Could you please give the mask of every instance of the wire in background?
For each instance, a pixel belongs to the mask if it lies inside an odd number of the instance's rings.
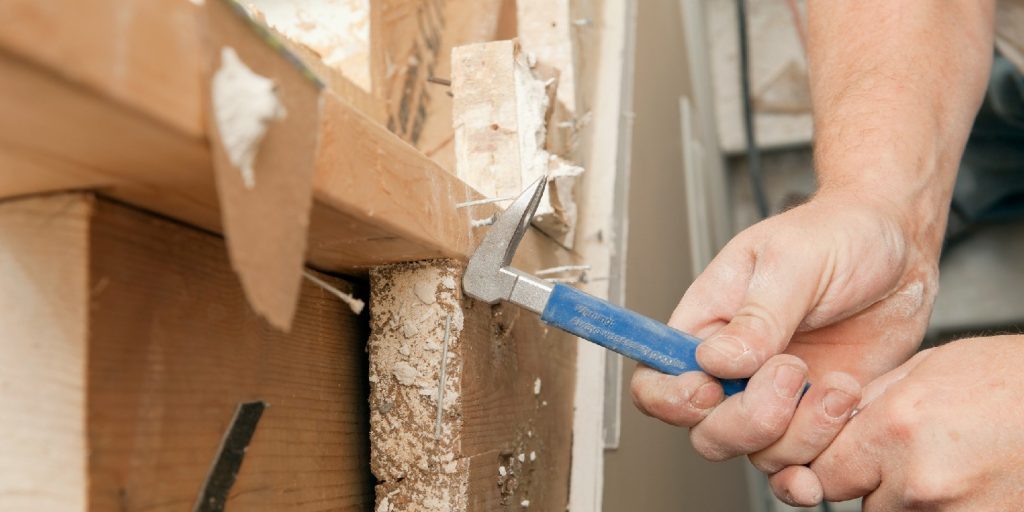
[[[761,166],[760,152],[756,142],[753,110],[750,91],[749,54],[746,13],[746,0],[736,0],[739,40],[741,94],[743,109],[748,171],[753,194],[759,215],[762,219],[768,217],[770,212],[764,188],[763,177]]]

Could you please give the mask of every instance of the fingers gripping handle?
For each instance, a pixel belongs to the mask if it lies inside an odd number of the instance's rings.
[[[541,317],[543,321],[670,375],[678,375],[685,372],[701,370],[695,358],[695,352],[700,340],[647,317],[609,303],[563,284],[555,284]],[[736,380],[723,380],[722,383],[726,396],[741,392],[746,386],[746,379]]]

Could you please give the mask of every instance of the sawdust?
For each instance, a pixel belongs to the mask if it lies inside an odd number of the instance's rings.
[[[372,334],[369,342],[371,395],[371,468],[378,481],[378,512],[385,503],[389,510],[450,511],[466,510],[465,498],[469,483],[469,460],[454,458],[462,425],[460,406],[462,362],[458,350],[464,325],[456,263],[449,261],[403,264],[371,270],[371,314]],[[446,355],[444,388],[439,390],[442,353]],[[441,402],[441,436],[435,438],[439,398]],[[444,325],[450,316],[447,338]]]

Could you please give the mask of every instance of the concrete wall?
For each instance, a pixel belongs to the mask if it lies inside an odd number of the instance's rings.
[[[636,116],[633,137],[627,266],[626,306],[654,318],[666,320],[692,278],[684,197],[678,100],[690,92],[685,49],[678,3],[672,0],[640,0],[638,4],[637,46],[634,106]],[[627,382],[635,364],[627,361],[624,373],[622,424],[620,449],[606,453],[604,509],[610,512],[629,510],[687,512],[743,511],[749,508],[742,460],[716,464],[704,461],[691,450],[686,430],[668,426],[640,414],[631,404]]]

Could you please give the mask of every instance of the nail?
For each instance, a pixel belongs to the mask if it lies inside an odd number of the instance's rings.
[[[776,371],[773,382],[776,391],[782,398],[792,398],[796,397],[803,387],[805,375],[802,369],[788,364],[784,364],[779,366]]]
[[[710,408],[717,404],[722,396],[722,392],[717,384],[711,382],[707,382],[699,387],[692,395],[689,402],[690,406],[696,409],[702,410]]]
[[[827,392],[823,399],[824,410],[827,416],[834,419],[843,417],[854,405],[855,401],[855,397],[844,391],[837,389],[832,389]]]

